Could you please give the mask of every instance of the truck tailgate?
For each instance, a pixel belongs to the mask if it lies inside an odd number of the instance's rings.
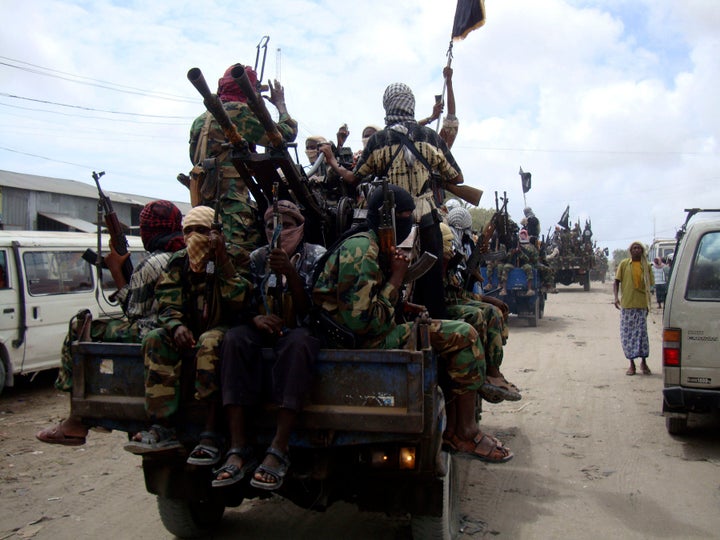
[[[422,433],[424,396],[423,389],[425,353],[405,350],[322,350],[316,363],[316,375],[307,404],[298,420],[298,427],[327,430],[408,433]],[[144,407],[144,366],[139,344],[127,344],[82,342],[73,344],[74,367],[73,371],[72,414],[87,419],[135,422],[147,420]]]

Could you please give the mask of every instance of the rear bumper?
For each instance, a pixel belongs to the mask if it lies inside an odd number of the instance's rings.
[[[709,390],[671,386],[663,389],[663,412],[674,412],[678,413],[687,412],[708,412],[720,409],[720,390]]]

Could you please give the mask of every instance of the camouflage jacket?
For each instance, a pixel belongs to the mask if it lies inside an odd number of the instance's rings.
[[[217,268],[214,279],[218,279],[213,303],[218,304],[207,317],[202,317],[207,299],[206,295],[207,273],[193,273],[189,268],[186,248],[176,252],[170,259],[155,288],[155,293],[158,304],[158,324],[172,333],[179,325],[185,325],[192,331],[196,338],[203,332],[212,327],[228,324],[233,316],[245,307],[252,285],[237,272],[231,262]]]
[[[328,258],[315,283],[313,291],[313,302],[327,312],[337,322],[353,332],[357,336],[360,348],[371,348],[379,346],[384,342],[385,338],[395,327],[395,307],[399,299],[399,291],[388,283],[378,261],[380,251],[378,238],[374,230],[353,235],[344,241]]]
[[[207,118],[210,117],[206,152],[205,156],[200,156],[199,161],[205,158],[218,157],[223,173],[226,178],[238,177],[239,175],[229,159],[229,150],[223,147],[227,139],[222,129],[215,119],[206,111],[195,119],[190,129],[189,156],[192,164],[195,165],[195,159],[198,146],[201,142],[201,134]],[[232,123],[236,126],[239,133],[250,145],[268,146],[270,144],[263,126],[248,106],[241,102],[226,102],[222,104]],[[288,142],[294,141],[297,135],[297,124],[288,114],[281,114],[276,125],[284,140]]]

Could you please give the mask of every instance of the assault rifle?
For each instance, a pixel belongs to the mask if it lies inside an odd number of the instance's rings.
[[[104,171],[97,173],[93,171],[92,176],[97,186],[99,195],[98,206],[98,215],[103,214],[106,227],[110,236],[113,249],[120,255],[124,255],[128,253],[129,246],[126,235],[120,222],[113,208],[111,200],[105,195],[100,186],[99,179],[105,174]],[[122,271],[125,281],[129,283],[134,268],[129,257],[123,262]],[[102,261],[98,262],[98,254],[89,249],[83,254],[83,258],[91,264],[95,265],[99,264],[102,265]]]
[[[283,318],[282,283],[282,275],[273,272],[268,275],[263,293],[266,313],[269,315],[273,313]],[[278,193],[279,187],[277,182],[273,184],[272,200],[273,216],[273,233],[270,245],[270,253],[273,249],[281,247],[281,243],[282,221],[279,209]],[[268,301],[270,296],[272,296],[273,303],[271,307]]]
[[[508,199],[504,197],[502,208],[498,204],[497,191],[495,197],[496,207],[496,211],[485,226],[467,262],[466,267],[467,273],[465,283],[465,290],[471,290],[474,282],[478,280],[480,266],[488,259],[497,258],[491,257],[488,253],[491,239],[496,231],[500,232],[504,230]]]
[[[388,183],[387,178],[381,178],[380,183],[383,193],[383,203],[380,210],[380,224],[378,228],[378,233],[380,244],[380,252],[383,263],[386,267],[385,270],[389,271],[392,258],[397,248],[397,244],[395,224],[395,208],[394,193],[388,187]],[[423,252],[420,256],[417,261],[410,265],[406,271],[403,281],[407,283],[413,282],[429,271],[434,264],[438,257],[428,252]]]

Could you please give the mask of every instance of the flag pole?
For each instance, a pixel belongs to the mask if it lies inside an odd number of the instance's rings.
[[[452,52],[453,46],[453,39],[451,38],[448,49],[446,54],[447,58],[447,62],[446,67],[451,67],[453,56]],[[447,87],[445,77],[443,77],[443,86],[441,98],[443,103],[444,103]],[[436,124],[436,132],[440,132],[440,122],[442,114],[438,118]]]

